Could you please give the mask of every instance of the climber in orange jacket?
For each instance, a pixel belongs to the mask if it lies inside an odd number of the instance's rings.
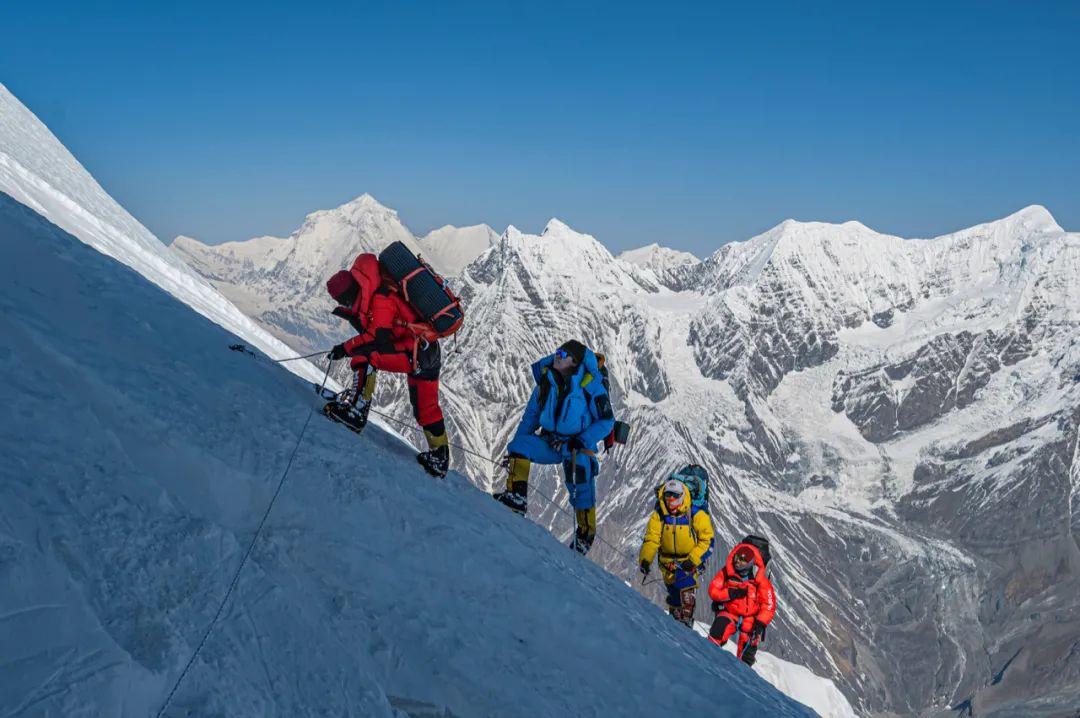
[[[772,621],[776,610],[776,599],[774,589],[766,573],[765,562],[759,549],[750,543],[739,543],[731,551],[724,566],[711,581],[709,590],[716,616],[710,630],[709,639],[721,647],[738,630],[737,654],[747,665],[754,665],[759,644],[764,640],[766,626]]]

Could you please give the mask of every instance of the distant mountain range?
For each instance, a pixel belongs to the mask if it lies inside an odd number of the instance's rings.
[[[597,545],[596,559],[629,578],[650,500],[650,488],[675,467],[692,460],[707,465],[714,478],[714,516],[723,545],[755,530],[773,539],[781,612],[769,638],[773,652],[835,678],[861,710],[923,715],[973,705],[981,716],[1079,705],[1080,572],[1077,441],[1080,418],[1080,235],[1064,232],[1043,207],[1030,206],[1007,218],[934,239],[909,240],[878,233],[855,221],[838,225],[790,220],[751,240],[724,245],[705,260],[656,245],[614,256],[598,241],[553,219],[538,236],[509,227],[498,237],[488,228],[444,229],[416,240],[394,213],[366,195],[335,210],[312,214],[292,236],[211,246],[179,238],[171,248],[273,334],[303,351],[332,345],[348,333],[330,314],[323,280],[362,251],[377,251],[393,240],[405,240],[450,276],[468,308],[466,326],[448,345],[443,394],[454,440],[487,457],[501,455],[530,389],[528,364],[572,336],[607,354],[619,415],[634,425],[631,443],[605,458],[600,481],[600,534],[620,551]],[[453,462],[486,488],[503,481],[491,464],[459,452]],[[565,509],[534,501],[531,511],[556,532],[570,533]],[[408,417],[402,389],[385,380],[379,402]],[[542,493],[562,496],[554,470],[538,478]]]

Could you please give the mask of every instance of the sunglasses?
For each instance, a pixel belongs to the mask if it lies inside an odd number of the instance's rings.
[[[567,351],[561,348],[560,348],[555,351],[555,357],[562,359],[566,359],[570,356]]]

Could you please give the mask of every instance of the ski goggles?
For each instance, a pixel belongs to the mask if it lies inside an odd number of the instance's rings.
[[[738,561],[744,563],[751,563],[753,560],[753,553],[747,549],[743,549],[737,552],[733,558],[733,561]]]

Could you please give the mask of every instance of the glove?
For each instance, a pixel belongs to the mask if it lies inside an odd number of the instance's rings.
[[[756,645],[764,641],[766,630],[766,625],[756,621],[750,632],[750,641],[752,645]]]
[[[566,443],[566,448],[572,452],[577,451],[582,451],[586,448],[584,444],[579,437],[576,436],[569,439]]]
[[[732,588],[728,590],[729,600],[734,600],[746,597],[748,591],[744,588]]]
[[[685,572],[689,573],[693,573],[697,568],[691,559],[686,559],[679,563],[679,567]]]
[[[343,359],[347,354],[347,353],[343,344],[338,344],[333,347],[328,354],[327,358],[332,361]]]
[[[721,611],[722,607],[722,603],[715,601],[711,601],[711,608],[713,615],[717,614]]]
[[[639,565],[639,569],[640,573],[644,576],[648,576],[650,572],[651,568],[650,562],[645,561],[641,561]]]
[[[547,441],[549,445],[553,450],[557,452],[561,452],[565,444],[565,442],[557,437],[556,435],[552,434],[547,437]]]

